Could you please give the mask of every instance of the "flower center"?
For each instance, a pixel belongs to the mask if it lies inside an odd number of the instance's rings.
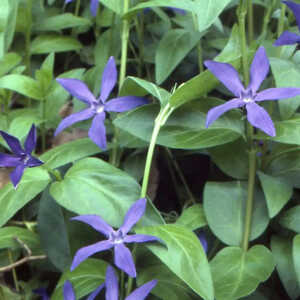
[[[242,102],[248,103],[255,102],[254,97],[255,99],[255,94],[254,96],[251,90],[246,90],[246,91],[241,93],[240,98],[242,100],[244,101]]]
[[[93,103],[91,107],[94,111],[96,113],[100,113],[104,111],[104,105],[101,103],[96,102],[94,103]]]
[[[110,236],[110,240],[115,244],[120,244],[124,242],[124,238],[123,234],[121,230],[117,230],[119,231],[113,231]]]
[[[248,98],[243,98],[243,101],[247,103],[251,102],[255,102],[254,101],[252,98],[246,97]]]
[[[25,153],[23,155],[22,153],[21,160],[25,165],[26,165],[30,158],[30,155],[29,155]]]

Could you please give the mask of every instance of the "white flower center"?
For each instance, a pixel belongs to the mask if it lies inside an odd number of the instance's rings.
[[[248,97],[244,98],[243,97],[243,101],[247,103],[254,102],[254,100],[252,98]]]
[[[124,242],[124,238],[123,233],[119,230],[117,231],[112,232],[110,236],[110,240],[115,244],[120,244]]]
[[[104,110],[104,105],[100,105],[96,108],[96,112],[99,113],[103,112]]]

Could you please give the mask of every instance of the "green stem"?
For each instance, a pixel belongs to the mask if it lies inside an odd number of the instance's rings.
[[[42,101],[41,106],[42,104],[42,121],[43,121],[41,125],[41,131],[42,147],[42,152],[45,152],[46,150],[46,128],[45,124],[46,118],[46,98],[43,98]]]
[[[204,71],[203,62],[203,56],[202,51],[201,38],[197,46],[198,60],[198,65],[199,71],[200,73]],[[193,14],[193,20],[195,31],[199,32],[200,34],[199,29],[197,18],[197,15],[195,14]]]
[[[260,40],[265,40],[267,36],[268,25],[271,19],[272,14],[276,0],[272,0],[270,4],[270,5],[267,6],[267,9],[264,18],[263,22],[262,31],[260,38]]]
[[[54,170],[46,166],[47,165],[42,165],[41,167],[43,168],[51,175],[57,180],[55,181],[62,181],[62,178],[61,174],[58,170]]]
[[[13,279],[15,286],[17,292],[21,291],[20,290],[19,284],[16,271],[14,267],[12,270]],[[14,263],[11,250],[8,249],[8,251],[7,249],[8,253],[9,263],[12,264]]]
[[[160,112],[157,117],[155,121],[154,127],[151,138],[146,159],[146,163],[145,166],[143,179],[141,193],[141,198],[142,198],[146,197],[151,167],[154,151],[157,139],[160,129],[165,123],[168,117],[174,109],[168,105],[170,104],[167,104]]]
[[[243,75],[244,79],[245,86],[247,86],[249,82],[248,61],[247,48],[246,35],[245,24],[245,20],[247,12],[247,0],[240,0],[240,3],[238,9],[239,30],[239,36],[242,54]]]
[[[254,36],[254,32],[253,17],[253,7],[252,0],[248,0],[248,39],[249,37],[248,41],[250,45],[253,40]]]
[[[77,0],[76,3],[74,14],[76,16],[80,15],[79,14],[80,7],[81,1],[82,0]]]
[[[286,5],[282,3],[281,6],[281,11],[280,18],[278,23],[277,32],[277,36],[279,39],[279,36],[283,33],[284,27],[285,14],[286,10]]]
[[[26,26],[27,24],[25,35],[25,61],[26,71],[29,76],[31,73],[31,59],[30,61],[31,55],[30,50],[31,40],[32,20],[32,14],[33,0],[27,0],[26,13],[26,20],[27,18]]]

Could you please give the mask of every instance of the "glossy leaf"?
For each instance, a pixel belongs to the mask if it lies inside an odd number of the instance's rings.
[[[204,210],[209,227],[220,240],[228,245],[234,246],[238,246],[241,244],[244,230],[245,208],[247,196],[247,184],[244,182],[210,182],[206,183],[204,191]],[[269,221],[267,209],[263,194],[260,190],[255,190],[254,202],[250,240],[253,240],[261,235],[268,226]]]
[[[293,207],[284,212],[280,218],[280,224],[285,227],[298,233],[300,233],[300,205],[297,205]]]
[[[256,245],[245,252],[239,247],[227,247],[221,250],[213,259],[210,264],[213,278],[216,296],[216,300],[230,300],[239,299],[244,296],[246,296],[255,291],[258,285],[268,279],[274,269],[275,265],[272,253],[265,247],[261,245]]]
[[[165,245],[159,245],[158,243],[147,246],[165,265],[189,286],[196,293],[206,300],[212,300],[214,299],[212,279],[206,255],[197,236],[191,231],[182,226],[176,225],[162,225],[158,226],[152,226],[139,228],[136,232],[139,233],[153,235],[157,237],[163,241]]]
[[[136,181],[124,172],[99,159],[93,158],[86,158],[75,163],[66,173],[63,180],[59,182],[55,182],[51,185],[50,192],[53,198],[61,205],[67,209],[77,214],[98,214],[111,225],[118,228],[122,223],[125,215],[130,206],[140,198],[140,187]],[[159,214],[149,201],[147,211],[142,219],[141,224],[160,224],[163,222]]]

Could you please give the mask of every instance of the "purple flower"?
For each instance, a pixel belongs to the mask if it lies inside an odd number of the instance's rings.
[[[113,268],[109,265],[107,268],[105,281],[106,291],[105,299],[108,300],[119,300],[118,280]],[[144,300],[157,283],[157,280],[153,280],[141,286],[135,290],[123,300]],[[87,299],[88,300],[94,300],[97,294],[92,293]],[[101,289],[105,286],[103,285],[102,284],[99,288],[101,287]],[[100,289],[98,292],[99,293]]]
[[[270,88],[257,93],[257,91],[267,75],[269,71],[269,62],[264,47],[260,47],[257,51],[251,65],[250,74],[250,82],[247,88],[245,89],[240,80],[237,71],[229,64],[210,61],[205,61],[205,65],[230,91],[235,95],[234,99],[230,100],[223,104],[213,108],[208,111],[206,122],[206,127],[207,127],[223,114],[229,110],[236,108],[245,107],[247,112],[247,118],[251,125],[260,129],[270,136],[275,136],[276,132],[272,121],[266,110],[257,104],[255,103],[266,100],[275,100],[292,97],[300,94],[300,88]]]
[[[201,234],[197,234],[197,236],[200,241],[203,248],[206,254],[208,250],[208,244],[206,239],[204,233],[199,233]]]
[[[81,81],[77,79],[58,78],[57,81],[66,90],[76,98],[88,105],[88,108],[71,115],[62,120],[55,132],[55,136],[66,128],[77,122],[93,118],[91,126],[88,133],[92,141],[102,149],[106,149],[106,132],[104,122],[106,116],[105,112],[123,112],[144,104],[148,103],[146,99],[144,98],[132,96],[127,96],[115,98],[107,102],[106,101],[109,95],[115,86],[117,78],[117,71],[114,58],[111,56],[103,72],[100,96],[96,99],[85,84]]]
[[[15,167],[15,169],[11,172],[10,177],[13,184],[16,190],[19,183],[24,172],[25,168],[29,168],[39,166],[44,163],[36,158],[31,155],[31,154],[34,149],[36,145],[36,128],[33,124],[26,138],[24,145],[24,150],[21,146],[20,142],[17,138],[6,133],[0,130],[1,135],[13,153],[13,155],[6,154],[0,153],[0,167]]]
[[[72,218],[72,220],[77,220],[85,223],[91,226],[96,230],[106,236],[108,240],[101,241],[86,247],[79,249],[76,253],[71,266],[71,272],[83,261],[92,255],[98,252],[114,248],[114,261],[116,266],[132,277],[136,277],[136,270],[132,256],[129,250],[125,245],[125,243],[139,243],[159,240],[156,237],[148,235],[137,234],[133,235],[128,235],[128,233],[131,229],[139,220],[143,216],[145,212],[147,200],[145,198],[141,198],[130,207],[124,219],[123,225],[116,231],[101,218],[96,215],[84,215]]]
[[[63,289],[64,300],[76,300],[75,293],[72,286],[71,282],[67,280],[64,284]],[[104,284],[102,284],[86,299],[88,300],[93,299],[97,296],[104,286]]]
[[[300,42],[300,35],[288,31],[284,31],[276,41],[275,40],[274,46],[289,45],[293,44],[298,43]],[[300,29],[300,5],[290,1],[281,1],[284,3],[292,10],[296,20],[298,27],[299,31]]]
[[[90,11],[93,16],[96,17],[99,5],[99,0],[91,0],[90,5]],[[65,0],[65,4],[67,4],[73,1],[74,0]]]
[[[42,298],[42,300],[48,300],[50,299],[45,288],[40,288],[33,290],[33,294],[34,293],[41,296]]]

